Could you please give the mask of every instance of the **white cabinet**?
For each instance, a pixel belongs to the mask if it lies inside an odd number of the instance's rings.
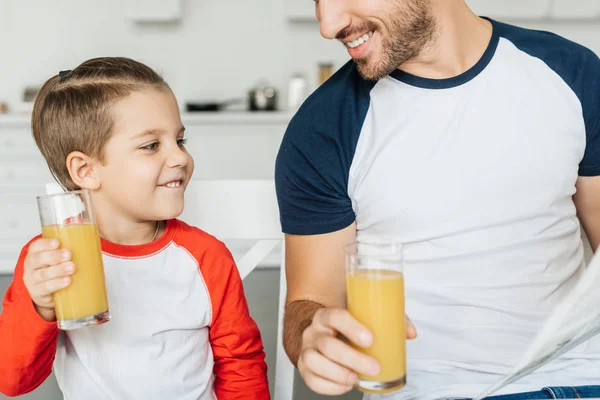
[[[496,19],[509,21],[522,20],[545,20],[595,19],[600,20],[600,0],[466,0],[476,14]],[[286,18],[290,21],[316,21],[314,2],[309,0],[283,0]]]
[[[275,161],[282,137],[292,115],[286,112],[266,112],[248,113],[223,112],[212,114],[182,114],[182,121],[185,125],[188,142],[187,148],[194,158],[195,166],[194,178],[211,179],[263,179],[273,178]],[[12,117],[0,116],[0,274],[12,273],[21,248],[33,237],[40,233],[40,224],[35,197],[43,193],[45,183],[52,181],[52,177],[31,136],[29,119],[24,117]]]
[[[284,1],[284,7],[286,18],[291,21],[316,21],[315,6],[314,1],[310,0],[281,0]]]
[[[181,20],[183,16],[183,7],[182,0],[125,0],[125,13],[128,18],[135,22],[171,22]]]
[[[467,2],[477,14],[500,19],[535,19],[546,18],[551,15],[552,4],[553,0],[467,0]],[[293,21],[316,21],[315,12],[315,5],[313,1],[309,0],[283,0],[284,4],[285,13],[288,20]],[[600,0],[589,0],[592,2]],[[575,1],[577,4],[580,0]]]
[[[496,19],[508,19],[512,20],[519,19],[542,19],[550,16],[552,5],[552,0],[466,0],[469,5],[476,14]]]
[[[552,0],[551,16],[554,18],[567,19],[600,19],[600,0]]]

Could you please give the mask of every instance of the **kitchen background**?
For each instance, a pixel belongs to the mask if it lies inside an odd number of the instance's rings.
[[[312,16],[313,0],[146,0],[105,0],[101,3],[73,0],[1,0],[0,5],[0,37],[2,41],[3,56],[0,65],[0,99],[14,104],[21,100],[24,87],[39,85],[51,74],[66,69],[71,69],[87,58],[108,55],[121,55],[138,59],[161,70],[181,102],[208,99],[222,100],[242,96],[262,78],[281,91],[282,107],[286,105],[287,82],[296,71],[306,74],[312,90],[318,83],[317,63],[332,62],[337,69],[348,59],[347,53],[339,43],[322,39]],[[600,0],[471,0],[473,7],[482,13],[535,28],[552,30],[600,52]],[[154,4],[158,12],[169,7],[156,4],[180,4],[182,11],[176,21],[150,22],[140,16],[141,22],[134,20],[148,4]]]
[[[24,113],[31,105],[23,100],[26,87],[35,88],[51,75],[74,67],[86,59],[99,56],[126,56],[140,60],[160,70],[175,92],[184,111],[186,102],[244,100],[232,107],[238,112],[206,113],[184,113],[184,121],[189,131],[191,151],[197,161],[196,178],[271,178],[273,163],[279,142],[293,111],[287,107],[289,81],[297,72],[305,75],[309,93],[318,86],[320,79],[319,63],[331,63],[336,70],[349,58],[340,43],[321,39],[313,14],[313,0],[106,0],[99,2],[72,0],[0,0],[0,34],[3,54],[0,65],[0,112],[9,111],[0,117],[0,296],[10,282],[17,247],[23,244],[19,235],[37,229],[35,203],[29,189],[49,179],[29,137],[28,118]],[[528,27],[553,31],[600,52],[600,0],[469,0],[470,5],[480,14]],[[245,285],[252,313],[260,325],[265,341],[271,381],[273,377],[277,311],[278,269],[258,269],[246,279]],[[261,81],[273,87],[278,93],[277,112],[245,113],[247,92]],[[62,398],[52,378],[25,399],[52,400]],[[295,399],[308,400],[326,398],[312,394],[297,379]],[[23,229],[22,217],[28,214],[32,216],[30,224]],[[341,397],[346,400],[361,398],[357,392]]]

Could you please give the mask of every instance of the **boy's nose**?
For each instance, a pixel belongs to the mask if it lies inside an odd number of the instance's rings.
[[[351,16],[347,11],[346,0],[321,0],[316,4],[317,9],[316,11],[318,19],[320,23],[320,32],[323,37],[329,39],[335,39],[340,32],[351,24]]]
[[[167,165],[170,167],[182,167],[186,166],[189,162],[190,155],[183,149],[177,146],[168,154]]]

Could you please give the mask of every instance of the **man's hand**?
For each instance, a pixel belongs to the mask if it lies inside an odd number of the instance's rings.
[[[366,348],[373,344],[373,336],[371,332],[351,316],[347,310],[334,308],[322,308],[316,312],[311,324],[304,331],[302,335],[302,346],[297,365],[301,376],[309,388],[317,393],[327,395],[339,395],[349,392],[358,381],[358,374],[372,376],[379,374],[381,366],[375,359],[361,353],[339,338],[339,334],[359,347]],[[416,330],[407,317],[407,338],[412,339],[416,337]]]

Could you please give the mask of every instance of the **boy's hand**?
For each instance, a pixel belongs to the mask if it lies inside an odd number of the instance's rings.
[[[43,319],[49,322],[56,319],[52,294],[57,291],[66,287],[71,283],[71,276],[75,270],[75,266],[71,261],[71,253],[67,250],[63,249],[59,249],[59,241],[56,239],[38,239],[30,244],[27,255],[24,262],[24,269],[23,280],[37,311]]]

